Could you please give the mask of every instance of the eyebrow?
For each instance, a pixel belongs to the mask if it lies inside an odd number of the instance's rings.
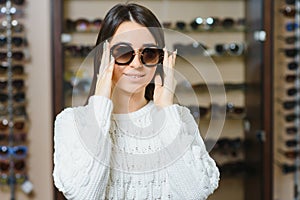
[[[146,43],[141,46],[143,47],[157,47],[157,45],[153,43]],[[132,43],[126,42],[120,42],[115,44],[112,46],[119,45],[125,45],[132,46]]]

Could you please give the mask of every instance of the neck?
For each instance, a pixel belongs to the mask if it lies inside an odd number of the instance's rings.
[[[147,104],[147,100],[145,99],[144,94],[145,90],[140,91],[136,93],[129,93],[125,91],[114,88],[114,91],[112,97],[112,101],[114,106],[113,111],[113,113],[117,114],[121,114],[133,112],[138,110]]]

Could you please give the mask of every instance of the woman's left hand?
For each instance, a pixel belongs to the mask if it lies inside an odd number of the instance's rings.
[[[177,51],[175,51],[170,55],[169,56],[165,47],[164,52],[163,69],[165,77],[164,78],[164,84],[162,84],[161,76],[157,75],[155,77],[155,86],[153,99],[155,104],[160,107],[165,107],[173,104],[174,93],[175,91],[176,85],[176,81],[174,77],[174,69]]]

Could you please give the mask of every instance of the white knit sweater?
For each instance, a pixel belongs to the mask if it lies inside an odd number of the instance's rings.
[[[111,100],[100,96],[91,96],[87,106],[67,108],[58,115],[55,121],[54,150],[54,169],[53,173],[55,186],[64,194],[67,199],[82,200],[97,200],[112,199],[120,200],[124,199],[129,200],[133,199],[138,200],[148,199],[197,200],[206,199],[218,186],[219,172],[213,159],[209,156],[199,132],[198,127],[188,109],[177,104],[158,110],[152,101],[139,110],[128,114],[112,114],[113,105]]]

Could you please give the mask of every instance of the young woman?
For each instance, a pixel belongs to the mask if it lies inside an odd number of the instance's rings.
[[[54,151],[54,169],[53,173],[55,185],[64,194],[67,199],[86,200],[113,199],[153,199],[196,200],[205,199],[217,188],[219,179],[219,172],[213,159],[209,156],[199,132],[198,127],[188,109],[173,103],[175,84],[173,68],[175,64],[176,51],[170,53],[166,50],[163,31],[160,23],[150,10],[140,5],[134,4],[118,4],[109,11],[103,21],[102,27],[99,33],[95,50],[94,69],[95,73],[88,102],[85,106],[67,108],[58,115],[55,121]]]

